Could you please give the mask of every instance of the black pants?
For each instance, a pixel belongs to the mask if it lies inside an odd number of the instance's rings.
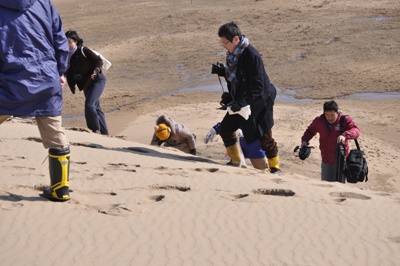
[[[221,122],[219,135],[222,137],[225,148],[234,145],[238,140],[236,132],[240,127],[240,123],[241,125],[240,119],[244,119],[239,115],[230,115],[227,113]],[[278,153],[278,149],[277,144],[272,136],[272,129],[264,132],[262,136],[258,138],[261,147],[265,152],[267,158],[274,158]],[[256,128],[253,129],[256,131]]]

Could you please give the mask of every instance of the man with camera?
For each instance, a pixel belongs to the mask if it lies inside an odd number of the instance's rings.
[[[265,151],[271,173],[278,173],[281,171],[277,144],[272,136],[272,128],[274,124],[273,115],[273,107],[276,96],[276,89],[270,81],[265,69],[261,56],[258,52],[249,42],[248,38],[242,34],[236,23],[232,22],[223,25],[219,28],[218,35],[223,46],[227,50],[226,65],[219,63],[212,66],[212,73],[224,77],[227,82],[229,92],[222,93],[220,104],[228,110],[220,125],[220,135],[223,141],[233,165],[240,166],[240,148],[237,136],[235,133],[238,128],[242,129],[244,137],[247,143],[251,143],[258,140],[262,149]]]
[[[341,130],[340,119],[343,115],[342,113],[338,111],[338,104],[332,100],[324,103],[323,108],[323,114],[315,118],[305,131],[301,139],[302,143],[301,146],[303,150],[308,150],[304,147],[308,147],[309,142],[318,132],[320,136],[319,140],[322,160],[321,165],[321,180],[328,181],[337,181],[334,174],[335,170],[335,154],[338,143],[345,143],[346,157],[349,152],[349,148],[348,139],[357,139],[360,135],[360,130],[350,116],[345,116],[343,126]]]

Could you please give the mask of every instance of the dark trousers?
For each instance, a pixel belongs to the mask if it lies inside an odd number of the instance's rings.
[[[270,159],[276,157],[278,154],[278,148],[277,144],[272,136],[272,130],[270,130],[265,133],[261,137],[259,140],[261,148],[265,151],[266,155],[266,157]]]
[[[86,123],[89,129],[90,129],[94,132],[98,132],[104,135],[108,135],[108,130],[104,114],[100,106],[100,97],[104,90],[106,82],[106,77],[102,74],[100,74],[98,80],[95,82],[88,88],[84,90],[85,100],[85,115]]]
[[[239,115],[230,115],[227,113],[221,122],[220,126],[220,130],[219,134],[223,140],[225,147],[233,146],[238,140],[236,133],[236,130],[240,128],[240,119],[244,119]],[[258,138],[261,147],[265,152],[267,158],[274,158],[278,153],[278,148],[277,144],[272,136],[272,129],[264,132],[262,136]]]

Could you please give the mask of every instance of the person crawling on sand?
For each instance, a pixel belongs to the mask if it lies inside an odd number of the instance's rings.
[[[196,136],[185,126],[175,121],[171,118],[164,114],[157,118],[156,122],[155,131],[152,139],[150,144],[159,146],[172,147],[177,149],[183,152],[193,154],[191,155],[196,155]]]

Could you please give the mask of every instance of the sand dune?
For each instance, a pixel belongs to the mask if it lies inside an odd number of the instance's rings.
[[[70,182],[71,200],[65,203],[51,202],[39,196],[44,186],[49,184],[47,152],[42,145],[37,128],[29,119],[15,119],[0,125],[0,238],[0,265],[302,265],[398,265],[400,260],[400,236],[399,227],[400,185],[399,98],[396,94],[390,99],[341,98],[356,93],[399,92],[399,7],[397,1],[333,1],[303,0],[275,1],[211,0],[197,1],[182,0],[152,1],[54,0],[64,22],[64,30],[76,29],[84,39],[86,45],[99,51],[114,64],[107,73],[107,86],[101,101],[112,134],[108,137],[90,133],[83,118],[83,92],[72,95],[66,86],[63,115],[71,150]],[[279,88],[281,96],[294,96],[293,102],[277,101],[275,107],[275,123],[273,133],[279,145],[283,175],[275,175],[252,168],[250,164],[244,169],[227,166],[224,147],[219,137],[205,145],[201,139],[225,114],[217,109],[220,95],[218,79],[210,73],[211,63],[224,59],[224,53],[216,34],[219,25],[232,20],[237,21],[246,35],[262,55],[271,79]],[[293,151],[307,125],[322,112],[323,101],[333,98],[337,100],[342,112],[352,116],[361,130],[360,145],[365,150],[370,172],[368,182],[355,184],[320,182],[320,157],[317,137],[310,142],[315,148],[308,159],[303,162],[293,155]],[[166,113],[191,129],[198,137],[198,157],[149,145],[156,116]],[[178,89],[217,86],[214,92],[196,91],[179,93]]]

